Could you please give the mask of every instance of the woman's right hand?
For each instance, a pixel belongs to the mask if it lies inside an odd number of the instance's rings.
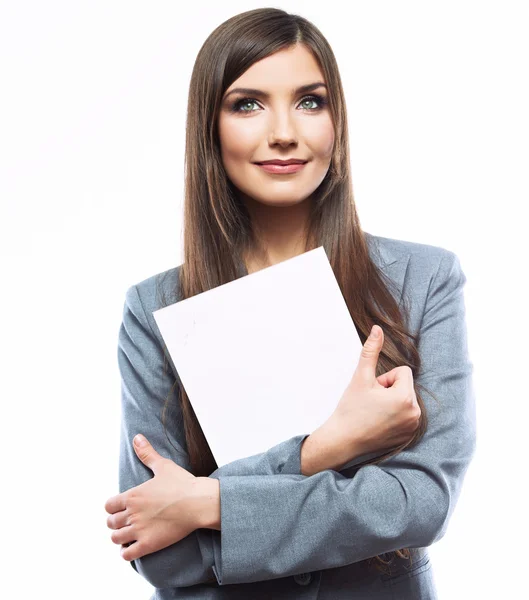
[[[376,370],[379,355],[383,345],[384,335],[381,327],[375,324],[362,349],[357,367],[334,412],[330,418],[356,450],[362,454],[395,448],[411,439],[418,426],[421,413],[415,393],[412,369],[407,366],[399,366],[377,377]],[[379,333],[378,337],[373,336],[374,331]]]

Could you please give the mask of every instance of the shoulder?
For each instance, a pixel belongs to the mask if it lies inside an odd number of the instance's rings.
[[[153,316],[153,312],[166,306],[173,304],[179,300],[177,292],[179,273],[181,265],[158,273],[157,273],[139,281],[128,288],[126,292],[125,305],[140,320],[146,320],[154,333],[159,331]]]
[[[366,237],[371,254],[375,260],[379,257],[383,267],[398,262],[407,263],[408,274],[416,273],[424,275],[435,276],[440,269],[450,271],[456,263],[459,264],[459,260],[455,252],[445,247],[436,245],[374,235],[366,232]]]
[[[177,290],[181,265],[161,272],[160,272],[138,282],[135,285],[142,300],[150,309],[155,310],[174,303],[178,301]]]
[[[461,293],[466,281],[466,277],[461,267],[459,259],[455,252],[448,248],[441,246],[379,236],[372,236],[371,247],[375,247],[382,258],[381,272],[396,300],[407,306],[407,318],[410,331],[419,331],[426,314],[435,307],[447,307],[453,302],[455,307],[461,300]]]

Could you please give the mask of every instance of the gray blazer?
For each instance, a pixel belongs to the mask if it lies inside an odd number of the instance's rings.
[[[398,302],[410,302],[410,331],[420,334],[419,349],[424,369],[414,378],[434,393],[439,402],[423,391],[430,426],[420,443],[376,465],[357,467],[347,465],[340,471],[326,470],[309,477],[300,474],[300,444],[312,432],[303,432],[263,452],[222,466],[209,476],[220,480],[221,504],[221,531],[200,528],[176,544],[131,562],[133,568],[156,588],[150,600],[187,599],[218,599],[271,600],[296,598],[326,600],[438,598],[427,547],[443,537],[459,497],[465,474],[476,449],[476,422],[471,360],[468,356],[464,293],[465,277],[456,254],[444,248],[367,234],[370,254],[383,273],[391,279]],[[141,431],[160,454],[191,471],[179,405],[172,389],[178,372],[167,353],[152,312],[179,299],[172,296],[179,272],[177,267],[145,279],[127,290],[118,342],[118,360],[122,384],[122,409],[119,472],[120,493],[153,477],[152,472],[137,458],[131,441]],[[412,562],[396,558],[390,575],[379,573],[367,558],[402,548],[412,548]],[[170,393],[172,410],[167,416],[167,438],[161,420],[162,406]]]

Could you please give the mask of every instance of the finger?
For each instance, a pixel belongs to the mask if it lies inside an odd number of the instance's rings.
[[[393,386],[396,382],[413,383],[413,374],[411,368],[407,366],[399,366],[377,377],[377,381],[382,385],[386,387]]]
[[[382,328],[378,325],[374,325],[362,348],[357,366],[355,372],[355,376],[362,378],[365,382],[370,383],[376,379],[376,369],[380,352],[383,345],[384,336]]]
[[[411,393],[412,395],[413,403],[417,405],[417,401],[415,397],[413,373],[411,368],[408,366],[400,366],[387,373],[388,376],[387,381],[391,381],[391,388],[408,398]]]
[[[410,366],[401,366],[396,368],[395,372],[396,371],[393,385],[396,387],[413,387],[414,382],[413,377],[413,372]]]
[[[112,541],[116,544],[125,544],[129,542],[135,541],[136,535],[135,531],[133,526],[129,525],[116,530],[112,532],[111,537]]]
[[[391,370],[381,375],[376,378],[379,384],[387,388],[392,386],[397,378],[397,374],[396,372],[398,367],[396,367]]]
[[[139,434],[134,437],[133,443],[134,449],[139,459],[156,474],[158,466],[164,458],[156,452],[148,440],[143,435]]]
[[[120,552],[123,559],[128,561],[135,560],[145,555],[146,553],[143,548],[141,542],[136,541],[127,547],[123,547]]]
[[[129,514],[127,510],[124,510],[111,515],[107,519],[107,527],[111,529],[118,529],[127,525],[129,525]]]
[[[124,494],[119,494],[119,495],[112,497],[107,500],[105,504],[105,508],[106,512],[112,514],[125,509],[126,505],[125,501]]]

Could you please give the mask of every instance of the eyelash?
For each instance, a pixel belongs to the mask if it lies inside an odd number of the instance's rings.
[[[301,99],[300,103],[310,99],[311,100],[315,100],[319,105],[317,108],[307,109],[310,112],[315,112],[324,108],[327,104],[327,99],[320,95],[316,94],[312,94]],[[244,114],[245,113],[257,112],[253,110],[240,110],[240,108],[243,104],[251,102],[258,102],[253,98],[248,98],[250,97],[237,100],[231,107],[231,112]]]

